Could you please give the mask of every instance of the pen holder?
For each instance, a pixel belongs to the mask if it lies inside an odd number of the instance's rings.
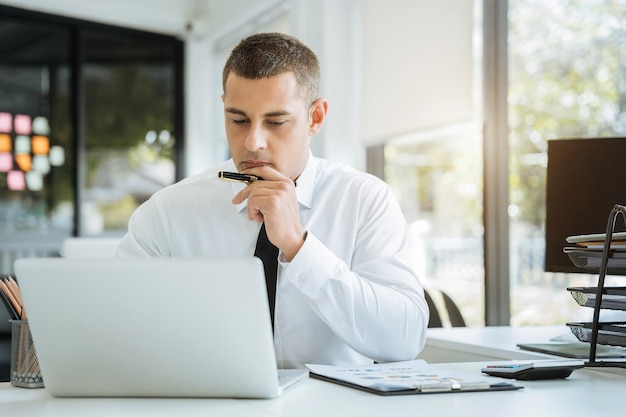
[[[30,330],[28,321],[24,320],[10,320],[12,325],[11,338],[11,350],[10,381],[11,385],[18,387],[29,388],[42,388],[44,385]]]

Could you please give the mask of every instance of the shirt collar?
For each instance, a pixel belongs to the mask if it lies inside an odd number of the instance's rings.
[[[315,177],[317,168],[317,161],[309,150],[309,156],[307,164],[297,180],[296,192],[298,203],[306,208],[310,208],[312,204]],[[231,184],[233,196],[245,188],[247,184],[232,182]],[[246,206],[248,200],[244,200],[243,202],[236,205],[237,210],[242,211]],[[234,164],[231,159],[230,163],[234,170]]]
[[[305,168],[297,180],[296,195],[297,193],[298,203],[307,208],[311,208],[312,204],[315,181],[317,166],[317,159],[309,152],[309,157]]]

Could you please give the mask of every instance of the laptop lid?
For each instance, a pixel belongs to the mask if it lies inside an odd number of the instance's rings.
[[[281,394],[278,377],[262,263],[255,257],[218,260],[179,258],[119,259],[97,259],[27,258],[15,261],[15,271],[21,290],[46,390],[54,396],[217,397],[270,398]]]

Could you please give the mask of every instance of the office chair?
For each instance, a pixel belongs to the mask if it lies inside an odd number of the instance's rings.
[[[466,324],[461,312],[457,305],[453,300],[446,292],[440,291],[442,298],[443,298],[445,307],[452,327],[466,327]]]
[[[465,321],[459,308],[450,296],[443,291],[430,289],[430,291],[437,291],[443,300],[443,304],[449,320],[449,325],[452,327],[466,327]],[[424,290],[426,301],[429,308],[430,316],[428,326],[430,328],[434,328],[445,327],[440,313],[436,303],[427,290]]]
[[[429,316],[428,328],[438,328],[443,327],[442,321],[437,308],[433,300],[428,291],[424,290],[425,297],[429,310],[430,315]]]

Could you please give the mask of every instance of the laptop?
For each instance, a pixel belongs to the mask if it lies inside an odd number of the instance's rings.
[[[93,259],[25,258],[17,260],[14,265],[46,390],[54,397],[183,397],[273,398],[309,376],[306,370],[277,370],[262,262],[254,257],[227,259],[153,258],[131,259]]]

